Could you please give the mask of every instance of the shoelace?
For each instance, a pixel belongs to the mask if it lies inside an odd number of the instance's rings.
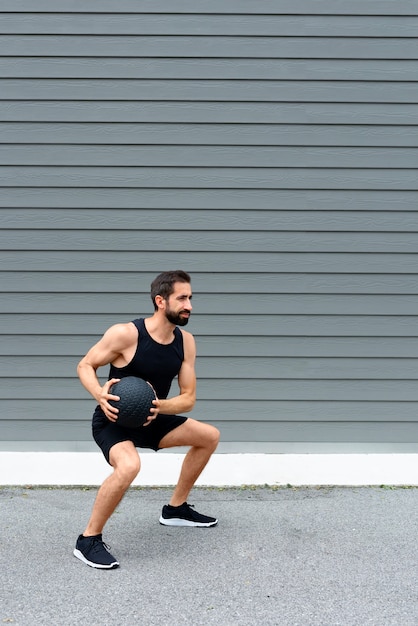
[[[102,548],[109,552],[110,550],[110,546],[109,546],[102,540],[95,536],[92,542],[92,548],[91,548],[93,552],[97,552]]]
[[[193,518],[194,516],[195,512],[196,513],[194,509],[195,507],[195,505],[189,504],[186,501],[183,506],[189,513]]]

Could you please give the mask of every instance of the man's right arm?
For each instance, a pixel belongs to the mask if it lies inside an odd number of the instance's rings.
[[[95,399],[102,409],[106,416],[111,421],[116,421],[118,410],[108,403],[108,399],[118,400],[120,397],[109,394],[109,387],[119,379],[112,379],[108,381],[102,386],[99,381],[96,373],[98,368],[109,364],[113,362],[122,355],[124,350],[129,346],[132,339],[132,331],[128,324],[118,324],[108,329],[103,336],[87,353],[81,360],[77,367],[77,373],[82,384]]]

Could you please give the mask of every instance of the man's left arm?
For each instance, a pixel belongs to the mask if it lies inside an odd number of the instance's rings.
[[[183,335],[184,355],[184,359],[178,375],[179,395],[173,397],[168,399],[163,399],[153,402],[157,408],[159,413],[166,414],[179,414],[191,411],[195,405],[196,399],[196,375],[195,371],[196,349],[194,337],[190,332],[182,331]]]

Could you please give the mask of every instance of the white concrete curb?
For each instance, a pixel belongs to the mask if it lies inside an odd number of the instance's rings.
[[[375,485],[399,485],[418,486],[418,454],[254,454],[250,453],[234,454],[222,454],[216,453],[196,484],[204,486],[279,485],[354,485],[358,486]],[[98,485],[112,472],[99,452],[20,452],[2,451],[0,455],[0,485]],[[142,470],[133,484],[137,486],[162,486],[176,484],[184,454],[158,452],[158,454],[141,451]]]

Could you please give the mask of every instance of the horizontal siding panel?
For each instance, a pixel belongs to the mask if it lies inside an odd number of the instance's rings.
[[[257,188],[336,189],[359,189],[418,190],[418,177],[415,169],[398,170],[394,169],[330,168],[235,168],[197,167],[193,168],[159,167],[84,167],[1,166],[0,171],[0,186],[61,187],[82,187],[139,188],[143,187],[188,188],[212,188],[253,189]]]
[[[94,24],[76,17],[73,33],[68,30],[69,23],[63,25],[62,37],[52,37],[55,47],[49,46],[49,54],[54,50],[53,56],[98,56],[102,58],[119,56],[126,57],[207,57],[241,58],[248,55],[248,46],[251,46],[251,58],[294,58],[299,59],[318,58],[383,59],[416,60],[418,56],[418,41],[412,37],[391,37],[389,46],[387,37],[350,37],[338,36],[322,38],[311,36],[284,36],[280,37],[262,36],[192,36],[182,35],[136,36],[137,27],[132,16],[125,18],[125,30],[121,27],[119,32],[123,37],[115,36],[116,20],[108,20],[108,33],[102,32],[90,37],[86,32],[96,29],[99,19],[95,15]],[[0,23],[0,32],[4,33],[11,32],[30,35],[40,28],[44,30],[46,40],[48,30],[61,34],[54,24],[48,25],[44,18],[37,20],[36,15],[27,20],[29,28],[25,34],[23,28],[13,24],[14,19],[6,14],[2,16]],[[20,56],[31,56],[30,45],[28,53],[22,43],[16,47],[12,45],[11,55]],[[39,42],[32,52],[41,56],[48,55],[48,48],[43,50]],[[73,35],[78,31],[85,35],[81,38]],[[37,41],[42,42],[42,37],[34,37]],[[144,17],[138,16],[141,23]]]
[[[400,422],[384,422],[380,423],[366,422],[360,425],[356,422],[352,423],[348,422],[278,422],[274,423],[258,421],[255,430],[251,423],[223,422],[219,423],[213,422],[221,429],[221,441],[264,441],[269,442],[274,441],[287,442],[341,442],[387,442],[391,444],[403,442],[407,443],[418,442],[418,423]]]
[[[253,337],[249,336],[245,338],[251,343],[251,352],[253,357],[340,357],[363,358],[367,357],[384,358],[403,358],[408,357],[415,358],[418,353],[418,338],[386,337],[303,337],[287,336]],[[246,356],[248,352],[248,346],[239,335],[219,339],[215,337],[197,336],[198,355],[217,357],[221,354],[225,356]],[[62,354],[73,354],[67,352],[63,350]],[[81,339],[85,341],[85,336]]]
[[[229,147],[221,145],[216,146],[194,146],[178,145],[146,146],[56,145],[0,145],[0,165],[11,166],[95,166],[118,167],[126,166],[159,167],[229,167],[232,163],[234,167],[255,168],[334,168],[361,168],[366,171],[375,168],[387,168],[389,163],[391,169],[418,167],[418,148],[348,147],[271,147],[257,146]]]
[[[58,102],[47,100],[41,103],[36,101],[7,100],[0,102],[0,122],[11,121],[38,122],[42,121],[53,122],[163,122],[198,123],[284,123],[307,124],[359,124],[378,125],[411,124],[411,120],[416,119],[418,114],[418,104],[408,104],[344,103],[311,103],[217,102],[163,102],[159,101],[113,102],[109,101],[81,102]]]
[[[411,15],[394,19],[384,15],[321,15],[309,14],[305,15],[267,14],[247,14],[244,10],[241,14],[229,15],[220,13],[216,15],[212,7],[209,14],[200,14],[196,7],[189,13],[177,14],[177,5],[174,13],[168,9],[168,14],[141,12],[137,6],[129,15],[119,10],[119,6],[110,14],[102,11],[102,7],[94,6],[94,24],[90,16],[83,15],[72,10],[65,14],[62,10],[45,13],[38,12],[38,2],[35,11],[28,13],[3,13],[0,32],[6,33],[32,34],[33,38],[37,35],[63,34],[90,35],[93,31],[96,35],[138,35],[155,36],[167,35],[220,36],[293,37],[366,37],[414,38],[418,29],[418,18]],[[119,49],[124,48],[121,43]]]
[[[246,357],[224,357],[220,355],[216,357],[199,357],[197,368],[198,377],[215,379],[219,376],[219,372],[228,372],[228,379],[248,380],[259,379],[269,380],[286,379],[312,379],[325,381],[333,379],[376,380],[391,380],[416,379],[418,359],[408,358],[397,359],[369,358],[356,359],[336,358],[309,358],[255,357],[250,359]],[[76,363],[74,358],[70,357],[50,355],[47,359],[35,356],[17,357],[10,356],[7,360],[6,374],[12,370],[17,377],[28,377],[35,371],[47,377],[65,377],[73,374]]]
[[[337,337],[253,336],[247,335],[244,342],[241,336],[216,337],[195,334],[199,358],[205,356],[217,357],[220,355],[245,357],[248,352],[248,344],[250,344],[252,357],[342,357],[359,358],[368,357],[381,358],[415,358],[418,353],[418,337]],[[21,335],[1,335],[0,356],[48,356],[55,353],[78,360],[99,338],[99,333],[88,335],[58,335],[52,330],[50,334],[40,335],[27,335],[23,343]],[[7,393],[14,393],[7,386]],[[56,383],[51,382],[52,387]]]
[[[418,295],[418,276],[413,274],[340,274],[326,273],[322,274],[294,273],[232,273],[224,274],[197,272],[192,277],[195,300],[199,301],[202,293],[211,293],[216,300],[218,293],[238,294],[245,293],[267,293],[276,294],[289,293],[348,294],[379,294],[386,295],[393,294]],[[38,271],[0,271],[0,278],[4,292],[15,293],[39,293],[39,284],[46,286],[49,293],[73,293],[75,283],[78,293],[106,292],[115,294],[126,293],[128,284],[134,279],[136,298],[140,301],[142,289],[147,289],[144,300],[148,300],[148,288],[155,276],[151,273],[134,272],[122,274],[114,271],[80,272],[61,272],[55,271],[39,272]]]
[[[227,269],[230,272],[302,272],[307,273],[330,272],[346,274],[368,272],[395,274],[418,274],[418,254],[352,253],[279,253],[269,252],[263,253],[225,252],[221,255],[214,253],[210,255],[206,252],[182,252],[180,260],[178,252],[138,251],[109,252],[101,251],[91,252],[84,250],[68,257],[68,252],[58,250],[37,252],[23,250],[18,252],[10,251],[0,251],[0,267],[4,270],[25,270],[29,267],[34,271],[51,270],[72,272],[83,271],[87,268],[91,271],[114,271],[117,266],[121,272],[144,270],[157,272],[163,271],[168,267],[178,267],[181,259],[181,266],[189,268],[191,273],[200,271],[223,272]],[[171,241],[167,237],[167,246]]]
[[[392,147],[405,148],[418,146],[418,126],[378,126],[267,124],[181,124],[165,123],[161,124],[69,123],[36,123],[24,122],[18,123],[6,122],[0,124],[0,135],[9,148],[16,143],[16,149],[22,144],[36,144],[38,150],[43,144],[59,145],[68,144],[107,146],[121,143],[126,151],[132,145],[144,147],[144,144],[165,145],[179,145],[198,146],[201,151],[207,145],[259,146],[304,146],[338,146],[341,152],[346,147],[366,147],[370,150],[373,146],[388,149]]]
[[[391,422],[381,423],[367,422],[359,426],[358,422],[276,422],[276,423],[257,421],[257,426],[255,430],[252,422],[227,422],[211,420],[211,423],[220,428],[222,441],[261,442],[304,442],[308,443],[317,442],[323,443],[328,442],[333,443],[338,442],[367,443],[382,442],[390,444],[403,442],[407,443],[418,442],[418,424],[407,422]],[[90,421],[75,421],[72,415],[68,415],[66,420],[59,421],[45,420],[34,421],[29,419],[21,420],[17,427],[16,420],[2,420],[2,441],[15,441],[18,434],[20,441],[67,441],[78,442],[91,440],[91,432]]]
[[[179,79],[155,80],[146,80],[78,79],[46,80],[36,79],[12,80],[2,79],[0,83],[1,100],[23,100],[90,101],[104,100],[121,101],[145,101],[149,100],[168,101],[182,101],[287,102],[317,102],[418,103],[418,84],[410,82],[390,82],[338,81],[220,80],[183,80]]]
[[[321,336],[361,337],[365,336],[384,337],[417,337],[418,316],[364,315],[287,315],[273,314],[268,315],[257,313],[258,334],[263,335],[268,328],[268,335]],[[34,315],[27,313],[0,314],[0,327],[7,328],[9,333],[36,334],[46,334],[50,328],[54,328],[57,334],[78,334],[81,327],[86,334],[102,333],[115,322],[129,321],[137,317],[147,317],[150,312],[149,308],[143,310],[121,311],[119,306],[118,312],[105,314],[43,314]],[[190,329],[193,333],[219,336],[223,337],[233,335],[240,329],[240,337],[244,334],[253,336],[256,332],[253,316],[223,314],[221,326],[217,316],[194,314]]]
[[[250,386],[247,380],[220,378],[208,379],[198,378],[198,392],[199,402],[213,400],[215,393],[217,401],[256,401],[260,403],[267,401],[326,402],[331,401],[352,403],[353,399],[359,402],[418,402],[418,387],[415,380],[329,380],[326,385],[319,384],[317,379],[282,380],[276,379],[273,385],[269,379],[253,379]],[[74,360],[74,375],[61,378],[44,376],[34,378],[30,375],[27,379],[28,389],[33,388],[33,399],[54,399],[61,409],[63,405],[58,400],[76,398],[85,399],[85,415],[90,416],[94,410],[95,402],[81,386],[75,375],[76,360]],[[16,396],[11,397],[12,391],[16,389],[17,384],[22,392],[22,383],[16,378],[3,377],[1,397],[13,400]],[[105,381],[107,377],[107,369],[103,368],[98,372],[101,380]],[[352,418],[355,422],[355,411]],[[174,382],[173,394],[176,388]],[[59,419],[61,412],[55,418]]]
[[[160,231],[146,230],[121,230],[103,234],[100,238],[82,230],[18,230],[10,229],[0,232],[0,245],[3,250],[59,250],[78,251],[93,250],[126,251],[152,251],[167,240],[165,247],[178,252],[185,250],[199,252],[239,252],[244,249],[249,253],[258,252],[262,253],[279,251],[288,252],[357,253],[414,253],[418,248],[418,233],[365,233],[325,232],[263,231],[262,228],[268,228],[268,222],[264,224],[260,222],[258,231],[187,231],[181,232],[161,229]],[[129,227],[129,221],[124,227]]]
[[[178,0],[175,7],[178,14],[246,14],[287,15],[309,14],[328,15],[385,15],[389,16],[418,15],[418,10],[415,0],[398,0],[394,2],[364,2],[364,0],[350,0],[349,4],[344,0],[316,0],[314,4],[309,0],[260,0],[256,3],[251,0],[202,0],[198,3],[192,0]],[[170,13],[173,8],[172,0],[118,0],[117,13]],[[97,2],[93,0],[63,0],[58,4],[54,4],[54,13],[97,13]],[[0,7],[1,11],[14,13],[25,12],[33,12],[33,0],[2,0]],[[115,5],[114,0],[101,0],[100,7],[100,13],[115,13]],[[50,0],[37,0],[36,13],[51,13],[51,5]]]
[[[251,422],[262,414],[263,421],[278,422],[295,421],[364,422],[395,422],[399,421],[416,422],[418,404],[414,402],[341,402],[331,401],[327,402],[287,401],[266,401],[261,403],[257,401],[208,401],[197,402],[196,411],[198,417],[210,421],[225,412],[228,417],[227,421],[246,421]]]
[[[383,311],[385,315],[418,315],[418,295],[397,295],[395,299],[392,295],[312,294],[268,294],[257,290],[247,294],[235,294],[232,301],[230,294],[200,294],[195,298],[194,309],[208,315],[222,315],[226,310],[230,316],[244,311],[248,315],[257,315],[261,310],[280,315],[297,315],[303,311],[304,315],[380,315]],[[32,314],[43,313],[59,313],[63,311],[70,314],[98,314],[104,311],[113,312],[117,315],[118,311],[134,311],[139,302],[148,302],[148,296],[138,297],[137,293],[119,293],[115,304],[109,304],[109,291],[102,293],[79,293],[75,289],[73,293],[61,294],[52,292],[33,294],[4,292],[0,304],[0,313],[18,313],[30,310]]]
[[[183,232],[196,230],[224,232],[233,231],[256,231],[267,225],[269,231],[341,232],[346,231],[362,233],[393,233],[400,232],[412,234],[418,232],[418,211],[414,212],[332,211],[293,211],[265,210],[256,208],[252,211],[221,209],[204,210],[196,209],[161,209],[157,210],[149,209],[84,209],[80,208],[69,211],[56,209],[17,208],[13,210],[0,208],[0,220],[3,229],[28,230],[33,238],[33,230],[49,229],[56,230],[60,229],[72,231],[84,230],[86,238],[101,231],[124,231],[128,223],[133,231],[136,227],[140,231],[161,229],[161,224],[170,223],[170,230]],[[18,233],[13,231],[13,237],[17,237]]]
[[[190,417],[211,422],[219,416],[223,414],[227,415],[227,421],[235,423],[251,422],[262,414],[262,421],[272,423],[276,422],[280,423],[292,421],[335,422],[412,422],[416,421],[417,403],[409,402],[370,402],[366,403],[358,402],[279,402],[268,401],[264,402],[214,401],[207,400],[198,402]],[[57,400],[45,399],[38,400],[31,398],[26,400],[20,399],[2,400],[2,406],[7,419],[15,419],[18,430],[20,421],[26,420],[31,412],[36,416],[34,422],[50,420],[58,422],[69,419],[73,416],[74,421],[85,421],[92,415],[94,408],[94,402],[71,398],[65,399],[65,406],[57,410]]]
[[[178,79],[205,79],[308,80],[343,80],[392,81],[416,81],[418,61],[413,58],[402,64],[399,60],[334,58],[321,59],[313,58],[296,59],[240,58],[238,64],[236,59],[218,58],[177,58],[173,59],[156,57],[149,58],[81,57],[59,57],[55,56],[62,45],[62,36],[55,46],[54,56],[49,58],[38,56],[33,57],[17,56],[0,58],[0,78],[61,78],[71,79],[92,78],[135,79],[148,78],[159,79],[163,78]]]
[[[256,378],[264,378],[274,381],[278,379],[314,379],[319,381],[323,384],[332,379],[381,380],[416,379],[418,364],[418,359],[382,359],[364,358],[359,359],[333,358],[321,358],[295,357],[291,358],[277,357],[230,357],[216,356],[218,357],[200,357],[197,368],[198,374],[208,378],[216,378],[220,371],[228,372],[229,379],[252,380]]]
[[[247,210],[261,209],[286,210],[337,210],[395,211],[416,211],[418,204],[418,191],[368,190],[350,190],[349,194],[342,190],[314,189],[305,190],[299,189],[244,189],[211,189],[209,194],[207,189],[177,189],[175,194],[170,189],[142,189],[140,194],[136,189],[86,188],[38,188],[4,187],[0,195],[0,207],[67,208],[73,209],[82,208],[133,208],[164,209],[168,208],[217,209],[221,208]]]
[[[41,419],[35,420],[26,415],[26,419],[19,421],[7,419],[1,421],[2,433],[2,441],[27,441],[31,442],[42,441],[71,441],[76,442],[91,441],[91,421],[74,420],[73,416],[68,416],[66,420],[59,421],[43,420]]]

